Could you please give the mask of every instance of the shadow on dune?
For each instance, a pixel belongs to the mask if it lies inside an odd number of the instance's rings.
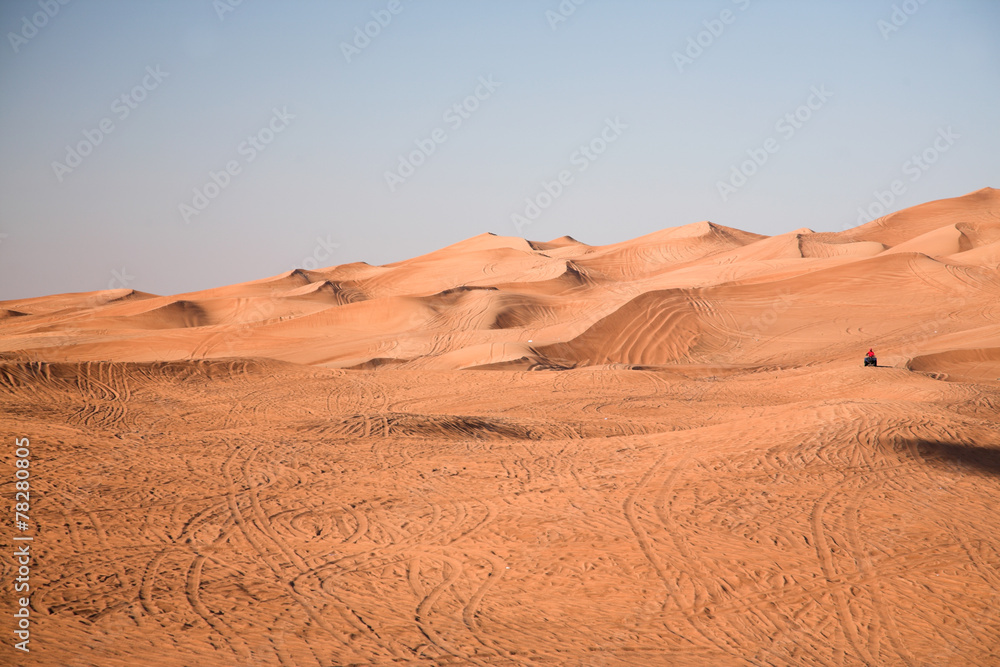
[[[957,472],[978,471],[989,475],[1000,476],[1000,448],[988,446],[920,440],[911,443],[909,451],[914,452],[921,461],[928,464],[949,469]]]

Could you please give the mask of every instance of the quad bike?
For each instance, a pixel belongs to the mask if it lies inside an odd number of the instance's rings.
[[[864,366],[866,367],[870,366],[877,367],[877,358],[873,356],[866,356],[864,360]]]

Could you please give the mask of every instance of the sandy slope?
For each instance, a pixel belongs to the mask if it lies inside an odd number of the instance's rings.
[[[1000,280],[1000,191],[989,190],[918,206],[836,235],[799,230],[767,238],[703,222],[600,248],[565,237],[545,243],[485,235],[391,266],[351,264],[170,297],[123,290],[0,302],[0,427],[6,438],[31,437],[34,540],[32,653],[26,657],[0,645],[0,664],[35,665],[801,665],[1000,665]],[[12,567],[7,527],[0,614],[10,620]],[[882,368],[862,368],[860,356],[874,345]],[[13,480],[12,446],[3,451],[3,480]]]

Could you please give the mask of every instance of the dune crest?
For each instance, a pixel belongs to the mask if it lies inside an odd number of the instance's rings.
[[[964,330],[997,325],[996,268],[1000,243],[1000,190],[985,188],[965,196],[918,205],[842,233],[815,233],[806,226],[771,238],[701,221],[604,246],[589,246],[566,235],[545,243],[485,233],[421,256],[384,266],[355,263],[314,270],[296,269],[274,277],[166,298],[125,289],[0,302],[0,352],[38,355],[62,361],[179,359],[239,356],[270,357],[303,364],[350,368],[388,357],[412,366],[445,370],[469,367],[469,358],[486,367],[522,359],[538,368],[616,364],[648,367],[706,363],[735,365],[854,359],[872,345],[896,365],[928,373],[944,351],[934,348],[935,337],[947,336],[954,346]],[[897,317],[901,302],[906,304],[906,318]],[[931,321],[930,335],[920,328]]]

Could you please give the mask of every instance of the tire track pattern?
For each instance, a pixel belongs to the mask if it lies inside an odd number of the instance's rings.
[[[471,384],[427,385],[424,374],[296,371],[265,362],[215,361],[186,364],[79,365],[30,364],[0,368],[0,391],[11,415],[37,414],[38,429],[39,499],[31,507],[40,527],[34,609],[55,664],[77,664],[80,650],[110,663],[271,665],[392,664],[460,665],[589,664],[846,665],[996,664],[1000,635],[1000,522],[996,393],[975,395],[969,385],[940,387],[932,401],[863,402],[797,395],[790,409],[772,391],[774,370],[729,383],[677,373],[620,370],[529,373],[467,373]],[[476,409],[469,387],[490,396],[490,409]]]

